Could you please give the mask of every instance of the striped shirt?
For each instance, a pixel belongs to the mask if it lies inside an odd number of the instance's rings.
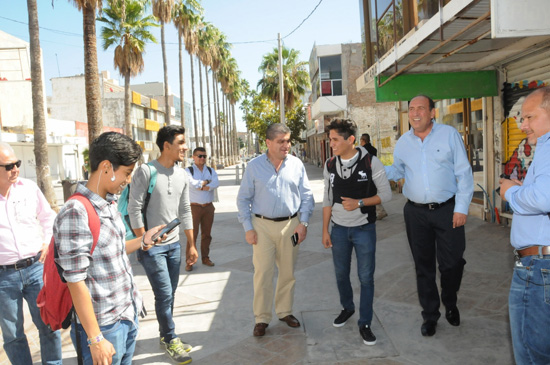
[[[136,317],[142,310],[142,299],[134,281],[131,265],[125,249],[125,228],[113,195],[108,194],[106,201],[80,183],[75,190],[90,200],[100,219],[101,225],[98,241],[92,257],[90,253],[93,242],[93,238],[88,223],[88,217],[84,205],[76,200],[70,200],[61,209],[54,223],[54,228],[53,232],[59,256],[56,261],[64,270],[63,276],[67,282],[76,282],[85,281],[90,293],[94,310],[99,326],[109,325],[121,320],[127,320],[134,321]]]

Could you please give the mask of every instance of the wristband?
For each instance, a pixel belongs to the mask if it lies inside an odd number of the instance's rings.
[[[145,243],[145,233],[142,237],[141,244],[141,249],[144,250],[144,249],[150,247],[148,246],[152,246]]]
[[[97,344],[105,338],[101,332],[100,334],[92,338],[88,338],[87,340],[88,346],[89,348],[91,345],[95,345]]]

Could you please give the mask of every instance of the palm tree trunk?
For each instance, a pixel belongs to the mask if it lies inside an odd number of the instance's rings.
[[[199,58],[198,59],[198,71],[199,75],[200,91],[201,116],[202,142],[202,147],[204,148],[206,147],[205,126],[204,110],[203,89],[203,82],[202,75],[201,62]]]
[[[133,138],[132,128],[130,116],[131,101],[130,92],[130,72],[124,75],[125,84],[124,87],[125,88],[124,97],[124,128],[125,134],[131,138]]]
[[[164,81],[164,93],[165,115],[165,124],[170,126],[170,114],[171,114],[170,110],[168,90],[168,80],[167,61],[166,57],[165,34],[165,29],[164,22],[161,21],[161,37],[162,57],[163,61]]]
[[[57,211],[57,203],[52,183],[51,178],[48,160],[48,152],[45,113],[44,96],[44,88],[42,74],[39,35],[39,27],[36,0],[27,0],[29,27],[31,74],[31,79],[33,110],[34,146],[34,152],[36,164],[37,183],[52,208]]]
[[[214,114],[215,144],[216,156],[216,160],[219,164],[221,161],[221,157],[219,139],[219,133],[220,133],[218,121],[218,114],[217,95],[216,84],[216,72],[212,71],[212,90],[213,102]]]
[[[215,74],[215,85],[214,83],[216,102],[215,106],[216,108],[216,120],[217,130],[218,150],[219,158],[221,163],[225,166],[224,163],[223,158],[224,152],[223,154],[222,134],[223,136],[222,130],[222,126],[220,117],[221,111],[220,99],[219,94],[219,89],[217,79],[217,74]]]
[[[196,102],[194,84],[194,62],[193,55],[189,54],[190,58],[191,72],[191,81],[192,85],[191,88],[192,92],[193,114],[194,135],[194,139],[195,143],[194,148],[198,147],[197,146],[198,138],[198,130],[197,119],[196,110],[197,110],[196,106]]]
[[[180,97],[180,114],[181,126],[185,128],[185,115],[184,92],[184,85],[183,70],[183,66],[182,37],[179,31],[178,33],[178,37],[179,53],[178,52],[179,59],[179,75]]]
[[[207,88],[207,101],[208,115],[209,135],[211,154],[212,158],[215,155],[214,152],[213,134],[212,123],[211,115],[210,98],[210,89],[208,79],[208,70],[206,65],[204,66],[205,72],[205,81]]]
[[[96,23],[96,11],[95,2],[86,2],[82,9],[83,13],[83,30],[84,52],[85,76],[85,88],[89,144],[102,133],[103,129],[101,105],[101,95],[99,81],[99,76],[97,54]]]
[[[235,163],[237,163],[238,162],[240,153],[239,148],[239,143],[237,135],[236,119],[235,104],[231,104],[232,113],[233,125],[233,138],[235,149],[234,147]]]
[[[227,110],[227,97],[224,93],[223,97],[224,99],[224,146],[225,154],[228,166],[229,165],[231,165],[231,158],[228,144],[229,138],[228,140],[229,134],[229,120]]]

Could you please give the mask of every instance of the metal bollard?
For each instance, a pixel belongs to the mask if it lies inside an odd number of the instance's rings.
[[[245,170],[245,164],[243,161],[242,166],[242,173],[241,178],[245,177],[244,176]]]
[[[237,164],[236,169],[236,184],[240,184],[240,176],[239,171],[239,167]]]

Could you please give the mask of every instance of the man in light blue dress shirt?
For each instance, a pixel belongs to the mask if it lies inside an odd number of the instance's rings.
[[[550,364],[550,342],[549,338],[550,318],[550,87],[544,87],[533,92],[525,100],[522,106],[522,117],[521,130],[526,133],[529,144],[536,147],[534,158],[528,170],[524,181],[501,179],[501,197],[508,202],[514,212],[511,233],[511,243],[515,250],[516,259],[509,297],[509,310],[512,339],[515,359],[517,364]]]
[[[473,193],[473,175],[466,153],[462,137],[455,128],[434,122],[435,108],[433,99],[420,94],[409,102],[409,121],[412,128],[399,139],[394,150],[394,164],[386,168],[386,174],[389,180],[405,179],[403,194],[409,199],[404,208],[404,215],[408,239],[415,264],[419,300],[422,307],[423,322],[421,332],[423,336],[434,336],[439,316],[440,298],[436,282],[436,260],[439,265],[441,276],[441,300],[446,308],[446,319],[452,326],[460,325],[460,316],[457,306],[457,293],[460,287],[465,263],[463,256],[465,248],[465,234],[464,227]]]
[[[253,246],[254,282],[254,293],[253,308],[255,319],[254,336],[263,336],[272,318],[274,263],[278,268],[278,276],[275,294],[275,312],[279,319],[291,327],[299,327],[300,323],[292,314],[295,280],[294,271],[299,245],[306,237],[309,219],[314,207],[314,201],[308,178],[303,164],[299,158],[289,155],[290,145],[290,129],[282,124],[276,123],[269,126],[266,133],[267,152],[251,161],[246,168],[237,197],[238,215],[239,222],[244,226],[246,242]],[[299,237],[294,243],[292,238],[295,234]]]

